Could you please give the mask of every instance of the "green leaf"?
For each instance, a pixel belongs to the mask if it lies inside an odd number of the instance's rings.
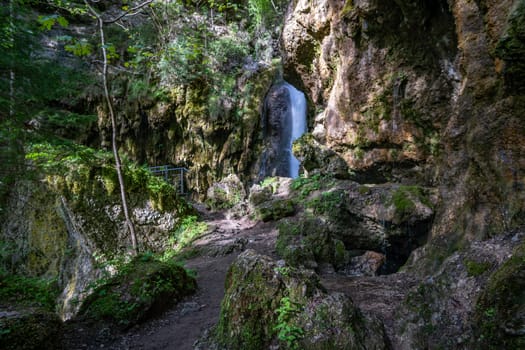
[[[40,15],[37,20],[41,26],[40,28],[44,30],[51,30],[51,29],[55,24],[57,20],[57,15],[52,15],[46,16]]]
[[[68,52],[72,53],[76,56],[81,57],[90,55],[92,52],[92,45],[89,43],[84,39],[80,40],[73,43],[74,44],[66,45],[64,49]]]
[[[57,19],[58,24],[64,28],[66,28],[69,24],[69,22],[64,17],[60,16]]]

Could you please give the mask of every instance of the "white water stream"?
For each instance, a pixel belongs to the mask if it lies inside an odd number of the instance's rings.
[[[306,99],[303,93],[288,83],[285,83],[285,86],[289,92],[292,121],[292,135],[289,147],[290,161],[290,171],[289,175],[291,178],[295,178],[299,176],[299,168],[300,164],[299,160],[294,157],[292,150],[292,146],[293,142],[304,134],[307,130],[306,119]]]

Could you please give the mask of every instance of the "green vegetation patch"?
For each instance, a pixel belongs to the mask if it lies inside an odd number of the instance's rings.
[[[400,222],[406,220],[413,212],[416,208],[416,204],[415,201],[418,201],[423,204],[430,208],[434,207],[433,206],[425,192],[423,188],[419,186],[400,186],[392,195],[390,199],[390,204],[394,206],[396,210],[396,217]]]
[[[55,311],[56,299],[59,293],[57,282],[55,279],[49,279],[19,275],[9,275],[0,275],[0,303],[4,305],[10,305],[33,306],[39,307],[49,311]]]
[[[476,277],[481,275],[492,267],[492,264],[489,262],[480,262],[468,259],[465,259],[464,262],[468,275],[472,277]]]
[[[111,322],[124,327],[130,326],[163,309],[170,304],[193,292],[196,287],[195,279],[189,275],[185,269],[173,261],[162,262],[152,254],[142,254],[125,264],[119,267],[118,273],[114,276],[97,281],[93,286],[92,291],[81,306],[80,315],[86,318]]]
[[[49,183],[69,197],[80,200],[88,196],[93,197],[113,197],[118,200],[119,187],[117,175],[112,154],[106,151],[95,149],[64,140],[54,139],[44,142],[35,143],[29,146],[26,156],[46,177]],[[176,210],[180,213],[186,213],[190,212],[190,206],[182,199],[177,196],[175,187],[159,177],[155,176],[145,167],[139,166],[126,159],[123,159],[123,176],[127,192],[139,194],[147,193],[155,208],[164,211]]]
[[[300,196],[301,199],[303,199],[310,195],[312,192],[328,187],[333,184],[333,179],[327,176],[323,176],[319,174],[315,174],[314,176],[308,177],[301,176],[294,179],[291,185],[292,190],[296,191]]]
[[[168,261],[172,259],[175,259],[180,261],[184,259],[188,259],[199,254],[199,248],[191,248],[191,243],[200,237],[208,230],[208,226],[206,222],[200,221],[196,215],[190,215],[183,218],[180,225],[175,229],[173,231],[169,241],[171,248],[165,250],[160,258],[161,261]]]
[[[273,329],[279,333],[277,335],[279,340],[285,343],[287,349],[296,350],[301,349],[299,342],[304,335],[304,330],[291,320],[298,315],[302,311],[303,307],[300,303],[293,302],[287,295],[286,297],[281,298],[279,308],[276,309],[277,319],[277,323]]]
[[[345,195],[345,191],[341,190],[335,190],[323,192],[318,196],[306,202],[306,207],[312,209],[315,214],[330,214],[334,212],[334,210],[338,211],[338,207],[344,202]]]

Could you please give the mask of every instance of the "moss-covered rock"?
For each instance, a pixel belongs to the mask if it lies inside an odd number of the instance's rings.
[[[293,153],[301,163],[301,165],[309,176],[316,174],[327,175],[342,179],[347,179],[351,176],[347,162],[334,151],[316,141],[312,135],[307,133],[295,141],[293,145]]]
[[[423,348],[432,347],[448,349],[464,348],[486,349],[519,348],[523,345],[523,300],[523,260],[524,254],[523,233],[516,233],[498,237],[482,242],[473,242],[454,252],[447,252],[444,260],[439,268],[427,274],[421,282],[410,291],[395,313],[395,342],[399,348]],[[424,265],[426,253],[417,264]],[[520,247],[512,253],[514,247],[519,243]]]
[[[42,349],[46,350],[61,349],[61,332],[62,322],[55,313],[38,309],[19,309],[21,310],[0,311],[0,348],[7,350],[33,350]]]
[[[215,183],[208,189],[206,203],[212,210],[223,209],[229,209],[238,204],[246,198],[246,192],[243,185],[236,174],[231,174],[220,181]]]
[[[265,349],[278,344],[284,349],[381,349],[386,348],[383,338],[383,329],[377,322],[365,318],[355,307],[349,298],[341,294],[328,294],[324,292],[315,274],[308,270],[293,268],[273,261],[268,257],[259,255],[250,249],[241,254],[230,268],[226,283],[226,293],[222,303],[220,320],[215,333],[216,341],[225,349]]]
[[[184,268],[172,262],[161,262],[151,255],[145,254],[136,257],[130,262],[120,267],[116,275],[107,279],[98,280],[97,285],[83,303],[79,313],[80,318],[110,322],[121,327],[129,327],[145,319],[161,312],[167,307],[178,301],[183,297],[193,292],[196,287],[195,279],[189,275]]]
[[[266,202],[256,207],[256,213],[257,217],[263,221],[278,220],[285,217],[293,215],[295,212],[293,201],[290,199],[282,199],[280,200],[274,200]]]
[[[277,220],[293,215],[295,212],[295,204],[290,195],[290,188],[292,181],[290,178],[276,177],[269,177],[262,181],[260,185],[253,185],[250,190],[249,201],[250,209],[254,216],[264,221]]]
[[[316,268],[319,263],[329,263],[337,267],[343,266],[349,257],[344,245],[341,241],[336,239],[332,233],[326,229],[326,225],[322,220],[312,217],[302,217],[298,220],[286,220],[279,223],[279,234],[276,244],[276,252],[292,266],[305,266],[311,268]]]
[[[489,277],[488,284],[479,298],[476,306],[474,319],[475,335],[474,342],[478,348],[489,349],[516,349],[525,347],[525,243],[512,252],[512,257]]]

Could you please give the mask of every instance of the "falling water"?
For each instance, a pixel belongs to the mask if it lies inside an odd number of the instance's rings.
[[[289,92],[292,122],[292,137],[289,145],[290,163],[290,170],[289,175],[291,178],[295,178],[299,176],[299,168],[300,164],[299,160],[294,157],[292,150],[292,145],[294,141],[303,135],[306,131],[306,100],[304,94],[288,83],[285,83],[285,86]]]

